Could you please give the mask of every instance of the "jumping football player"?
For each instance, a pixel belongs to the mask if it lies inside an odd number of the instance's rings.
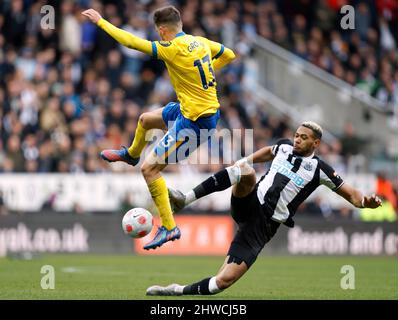
[[[211,41],[203,37],[194,36],[184,33],[182,29],[182,23],[179,11],[173,5],[155,10],[153,20],[162,41],[147,41],[114,26],[100,16],[98,12],[91,8],[81,13],[124,46],[135,49],[165,62],[173,86],[179,102],[170,102],[164,107],[140,115],[133,142],[129,148],[123,147],[119,150],[102,150],[101,157],[105,160],[111,162],[122,161],[134,166],[139,162],[141,153],[147,143],[145,138],[147,130],[156,128],[168,131],[142,163],[141,170],[149,189],[151,195],[158,209],[162,223],[152,241],[143,247],[146,249],[154,249],[171,240],[180,239],[181,233],[174,220],[165,180],[160,173],[169,163],[176,163],[187,157],[202,143],[208,140],[210,136],[200,135],[200,130],[211,130],[216,127],[219,117],[219,104],[216,92],[215,71],[220,69],[232,61],[235,57],[233,51],[216,42]]]
[[[264,147],[248,157],[240,160],[232,166],[218,172],[186,194],[175,190],[170,190],[170,197],[172,205],[176,207],[176,211],[198,199],[214,192],[225,190],[232,185],[231,208],[231,214],[239,228],[232,242],[223,265],[216,276],[209,277],[191,285],[182,285],[174,284],[164,287],[156,285],[147,289],[147,295],[168,295],[172,296],[183,295],[209,295],[218,293],[229,287],[247,272],[264,246],[275,235],[281,223],[294,228],[293,216],[299,205],[321,184],[326,186],[358,208],[376,208],[381,205],[381,201],[376,195],[366,196],[343,181],[329,165],[317,157],[314,152],[321,142],[322,130],[320,126],[313,122],[305,122],[296,131],[294,137],[294,143],[286,139],[278,141],[276,145]],[[259,163],[272,161],[269,171],[256,183],[256,174],[250,163]]]

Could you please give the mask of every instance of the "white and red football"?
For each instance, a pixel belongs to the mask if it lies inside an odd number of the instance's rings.
[[[154,223],[152,214],[144,208],[133,208],[126,213],[123,218],[122,223],[122,228],[125,234],[133,238],[141,238],[147,235],[151,232]]]

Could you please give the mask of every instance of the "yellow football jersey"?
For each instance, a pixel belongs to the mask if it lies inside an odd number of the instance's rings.
[[[201,116],[214,114],[220,106],[216,94],[216,82],[214,70],[218,70],[227,64],[235,58],[234,54],[231,49],[226,48],[221,44],[207,39],[203,37],[188,35],[183,32],[178,33],[174,39],[170,41],[150,41],[143,39],[116,27],[104,19],[100,19],[96,24],[124,46],[141,51],[156,58],[164,61],[169,72],[170,78],[180,104],[180,110],[184,117],[194,121]]]
[[[164,61],[169,73],[171,82],[174,88],[180,103],[180,109],[183,116],[194,121],[202,115],[207,115],[214,114],[220,106],[217,98],[216,87],[216,79],[212,61],[217,55],[221,55],[224,50],[224,46],[216,42],[214,42],[202,37],[197,37],[180,32],[172,41],[156,41],[152,42],[152,53],[153,57]]]

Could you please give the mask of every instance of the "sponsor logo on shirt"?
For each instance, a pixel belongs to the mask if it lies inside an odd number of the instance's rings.
[[[300,187],[304,184],[305,180],[296,173],[292,172],[291,169],[294,166],[287,161],[282,160],[278,160],[273,162],[271,166],[271,170],[274,170],[283,175],[287,177],[296,185]]]
[[[173,43],[170,41],[159,41],[159,44],[163,46],[163,47],[167,47],[171,45]]]

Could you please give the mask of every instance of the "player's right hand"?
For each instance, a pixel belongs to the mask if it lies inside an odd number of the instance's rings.
[[[89,9],[82,12],[83,15],[90,19],[90,21],[96,24],[98,23],[98,22],[102,17],[96,10],[92,9]]]
[[[370,196],[365,196],[364,199],[364,207],[369,208],[376,208],[382,205],[382,201],[377,195],[373,194]]]

